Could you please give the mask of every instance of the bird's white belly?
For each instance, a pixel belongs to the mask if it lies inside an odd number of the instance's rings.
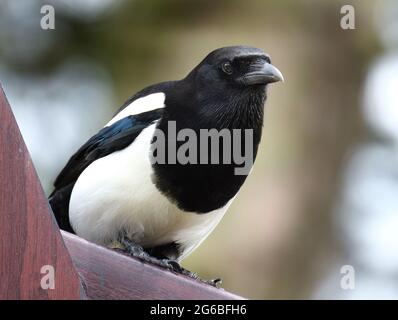
[[[179,243],[184,251],[183,258],[201,243],[220,221],[232,200],[224,207],[205,214],[200,214],[182,211],[165,196],[158,191],[151,179],[153,171],[149,158],[150,144],[156,124],[153,124],[142,132],[131,145],[124,149],[97,160],[84,170],[78,179],[73,189],[70,202],[69,213],[70,222],[77,235],[97,243],[106,245],[116,240],[121,231],[125,231],[132,240],[145,247],[153,246],[175,242]]]

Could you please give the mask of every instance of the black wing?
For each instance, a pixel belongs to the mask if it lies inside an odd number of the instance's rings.
[[[147,112],[126,117],[116,122],[110,126],[104,128],[86,142],[71,158],[55,180],[54,185],[55,188],[49,197],[49,201],[54,213],[60,228],[72,232],[74,232],[69,222],[69,201],[74,184],[80,175],[90,164],[96,160],[112,153],[115,151],[121,150],[130,145],[141,132],[144,129],[160,118],[162,113],[162,109],[156,109]]]

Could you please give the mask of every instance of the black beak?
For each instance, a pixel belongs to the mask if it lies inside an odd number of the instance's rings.
[[[261,68],[246,74],[242,78],[243,83],[246,85],[267,84],[282,81],[283,83],[284,79],[284,78],[282,74],[276,67],[269,63],[264,63]]]

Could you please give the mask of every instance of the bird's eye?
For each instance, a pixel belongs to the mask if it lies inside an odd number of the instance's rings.
[[[265,59],[267,63],[271,64],[271,60],[269,56],[266,56]]]
[[[225,62],[222,64],[222,68],[223,72],[229,75],[231,75],[233,73],[233,69],[231,63],[229,62]]]

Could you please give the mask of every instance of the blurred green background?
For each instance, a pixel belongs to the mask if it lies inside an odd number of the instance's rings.
[[[393,1],[287,0],[279,1],[245,0],[158,0],[22,1],[0,0],[0,79],[12,106],[46,191],[50,192],[53,179],[72,153],[104,124],[128,97],[149,84],[182,78],[213,49],[229,45],[245,44],[262,48],[271,55],[273,63],[284,73],[285,83],[271,86],[266,107],[265,130],[254,170],[223,220],[210,237],[182,264],[206,278],[222,277],[224,288],[245,297],[259,299],[300,298],[353,298],[385,296],[397,297],[396,268],[374,272],[357,253],[367,250],[379,237],[378,232],[367,242],[361,238],[351,239],[356,233],[367,236],[371,233],[357,225],[367,214],[354,215],[345,194],[351,160],[357,153],[358,147],[367,143],[386,143],[366,121],[364,87],[373,64],[380,56],[397,48],[393,30],[397,26],[397,7]],[[353,265],[357,271],[356,292],[346,292],[340,288],[340,267],[347,264]],[[51,3],[55,9],[56,20],[55,30],[40,29],[40,6]],[[343,30],[340,26],[340,9],[346,3],[355,7],[355,30]],[[378,204],[383,191],[364,193],[362,200],[373,198]],[[387,289],[379,282],[394,274]],[[395,250],[391,250],[380,265],[386,265]],[[390,170],[396,170],[398,163],[393,161]],[[398,240],[386,239],[388,245]],[[391,212],[396,216],[398,205]],[[380,257],[371,256],[371,262]]]

